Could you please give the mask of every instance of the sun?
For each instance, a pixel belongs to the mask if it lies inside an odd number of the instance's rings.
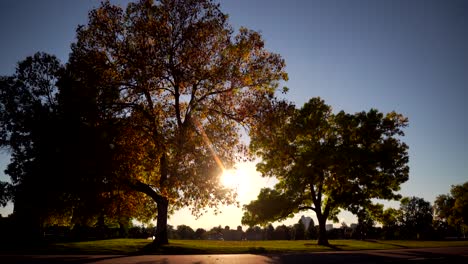
[[[226,187],[233,190],[237,193],[237,201],[245,203],[249,198],[249,193],[252,193],[251,186],[251,174],[247,171],[241,168],[225,170],[221,176],[221,183]]]
[[[221,176],[221,181],[224,186],[233,189],[239,189],[240,185],[242,184],[241,179],[242,177],[238,171],[233,169],[228,169],[230,170],[224,170],[224,171]]]
[[[229,169],[225,170],[220,176],[220,182],[224,187],[229,188],[233,190],[237,193],[237,201],[243,204],[247,204],[251,201],[256,199],[259,192],[261,188],[268,187],[272,187],[276,182],[267,178],[263,178],[260,173],[256,171],[256,164],[253,162],[246,163],[240,163],[236,164],[235,169]]]

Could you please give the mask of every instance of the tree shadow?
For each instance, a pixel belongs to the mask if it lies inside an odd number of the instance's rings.
[[[324,245],[322,246],[327,247],[333,250],[337,251],[341,251],[344,249],[339,247],[342,247],[346,245],[338,244],[330,244],[328,245]],[[304,246],[316,246],[319,244],[315,243],[304,243]]]
[[[138,251],[134,253],[130,254],[131,255],[188,255],[195,254],[193,255],[204,254],[208,254],[211,253],[207,251],[202,249],[182,247],[183,246],[175,246],[170,244],[166,245],[159,245],[152,243],[150,243]]]
[[[346,245],[336,244],[333,245],[331,244],[325,246],[336,251],[341,251],[344,249],[340,248],[340,246],[342,247]]]
[[[411,247],[396,244],[387,242],[384,242],[376,240],[364,240],[364,241],[373,243],[385,245],[389,245],[394,246],[398,248],[407,249]]]
[[[269,252],[263,247],[250,247],[247,251],[248,253],[255,254],[264,254]]]

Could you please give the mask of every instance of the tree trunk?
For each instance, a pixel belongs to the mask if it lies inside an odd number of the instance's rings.
[[[317,215],[317,217],[319,224],[318,241],[318,245],[328,246],[329,245],[326,228],[326,217],[322,215]]]
[[[157,223],[156,230],[155,239],[152,243],[159,245],[164,245],[169,243],[168,240],[167,224],[168,212],[168,199],[164,197],[160,197],[162,198],[158,199],[157,206],[157,212],[158,210],[157,219]]]
[[[168,244],[167,222],[168,214],[168,206],[169,202],[167,198],[162,196],[155,192],[150,186],[139,181],[130,181],[129,184],[137,191],[144,193],[152,198],[155,203],[156,201],[157,207],[157,221],[155,239],[152,243],[158,245],[163,245]]]

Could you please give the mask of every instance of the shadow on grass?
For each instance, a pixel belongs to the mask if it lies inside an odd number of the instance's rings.
[[[248,247],[247,253],[254,254],[265,254],[269,252],[263,247],[250,247],[249,249]]]
[[[327,247],[333,250],[337,251],[341,251],[344,249],[340,248],[340,246],[342,247],[346,245],[336,244],[334,245],[330,244],[325,247]]]
[[[333,250],[337,251],[341,251],[344,249],[340,248],[345,246],[346,245],[338,244],[330,244],[326,246],[323,247],[327,247]],[[318,246],[318,244],[316,243],[305,243],[304,246]]]
[[[387,242],[384,242],[376,240],[364,240],[362,241],[373,243],[385,245],[389,245],[394,246],[398,248],[407,249],[412,247],[410,247],[401,245]]]
[[[194,248],[189,248],[172,244],[164,245],[159,245],[152,243],[150,243],[138,251],[130,255],[147,255],[145,254],[154,255],[180,255],[203,254],[207,254],[211,253],[206,250]]]

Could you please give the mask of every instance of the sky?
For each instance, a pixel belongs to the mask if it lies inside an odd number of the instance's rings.
[[[342,110],[352,113],[375,108],[383,112],[395,111],[409,117],[409,127],[405,129],[403,141],[409,145],[410,178],[402,186],[400,195],[421,197],[432,203],[437,195],[448,193],[451,186],[468,181],[468,108],[465,102],[468,98],[468,1],[458,0],[447,1],[419,0],[290,0],[220,0],[221,10],[229,15],[229,21],[236,30],[241,26],[261,32],[269,51],[281,54],[286,62],[289,81],[284,83],[290,90],[286,97],[300,107],[311,98],[319,96],[336,111]],[[43,51],[56,55],[64,64],[67,60],[77,25],[86,23],[88,11],[100,3],[95,0],[66,1],[62,0],[1,0],[0,5],[0,75],[13,74],[17,62],[38,51]],[[171,225],[187,224],[195,228],[210,228],[218,225],[235,227],[240,224],[242,209],[233,206],[223,208],[223,213],[215,217],[211,212],[196,220],[187,210],[180,210],[168,220]],[[238,164],[237,180],[232,180],[232,185],[239,189],[240,204],[245,204],[256,197],[260,188],[274,185],[275,179],[262,178],[255,170],[255,163]],[[314,216],[312,211],[301,213],[292,219],[282,222],[287,225],[296,223],[301,215]],[[1,151],[0,156],[0,168],[5,167],[9,160],[7,152]],[[350,213],[343,213],[339,217],[349,224],[357,220]],[[0,214],[7,215],[13,209],[11,205],[0,209]],[[110,2],[124,7],[128,1],[114,0]],[[386,206],[398,207],[398,202],[390,202]],[[0,180],[7,180],[7,176],[0,172]]]

